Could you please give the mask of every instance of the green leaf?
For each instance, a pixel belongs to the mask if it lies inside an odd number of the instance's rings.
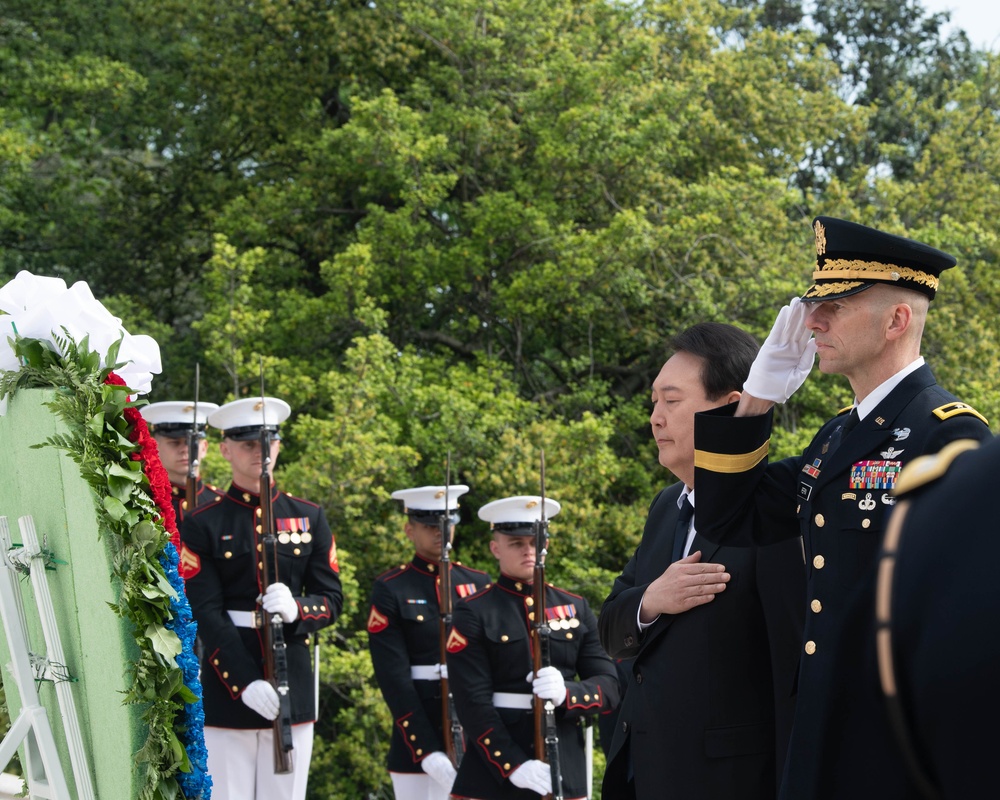
[[[177,635],[160,624],[152,623],[146,626],[144,634],[151,644],[154,651],[166,661],[171,661],[182,652],[181,642]]]

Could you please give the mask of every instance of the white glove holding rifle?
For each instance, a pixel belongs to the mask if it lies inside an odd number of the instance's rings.
[[[809,311],[809,304],[802,302],[800,298],[795,298],[779,312],[770,332],[755,359],[743,388],[750,396],[775,403],[784,403],[802,385],[812,368],[816,350],[816,343],[805,324]]]
[[[516,787],[533,791],[542,796],[551,794],[552,790],[551,768],[549,764],[535,759],[524,762],[510,775],[510,781]]]
[[[279,714],[280,704],[277,692],[269,682],[261,678],[252,682],[245,688],[240,697],[244,704],[264,718],[271,721],[275,720]]]
[[[420,763],[423,771],[449,793],[457,773],[455,769],[447,755],[441,751],[435,751],[428,754]]]

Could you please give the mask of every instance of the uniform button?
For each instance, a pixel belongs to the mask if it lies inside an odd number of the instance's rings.
[[[823,569],[825,565],[825,558],[821,555],[816,555],[813,560],[813,566],[817,569]]]
[[[239,687],[235,685],[231,687],[234,694],[239,692]]]
[[[261,570],[263,569],[263,564],[262,562],[258,562],[258,569]]]
[[[567,633],[566,635],[566,639],[569,640],[573,638],[573,634],[571,633]]]
[[[416,737],[415,735],[411,734],[409,738],[411,742],[412,741],[415,741]]]
[[[423,752],[423,750],[422,749],[418,749],[415,751],[416,755],[421,756]]]
[[[807,655],[811,655],[815,653],[817,649],[816,643],[810,640],[806,642],[804,649]]]
[[[301,552],[300,548],[294,548],[293,553],[297,556],[301,554]]]
[[[535,616],[534,612],[529,612],[528,617],[528,619],[533,621],[535,617]]]
[[[405,728],[408,727],[409,723],[408,719],[407,721],[402,722],[402,726]]]
[[[228,671],[224,671],[222,674],[222,676],[224,679],[228,679],[229,675]]]
[[[584,700],[585,702],[589,702],[590,700],[590,696],[589,694],[585,694],[584,696]]]
[[[501,641],[503,642],[507,642],[509,639],[508,635],[502,635],[501,637]]]
[[[638,673],[637,675],[636,673],[635,679],[637,684],[642,684],[643,680],[643,676],[642,673]]]
[[[257,525],[256,527],[256,531],[258,534],[262,533],[262,527],[261,525]]]
[[[862,527],[865,529],[869,528],[871,524],[871,520],[867,518],[866,518],[862,520]]]
[[[499,751],[494,751],[494,755],[495,757],[499,757],[501,756],[501,752],[498,750]]]
[[[533,606],[534,602],[533,598],[528,596],[525,600],[525,605],[529,608]]]
[[[577,702],[577,697],[575,696],[571,696],[570,701],[572,704],[576,704]]]
[[[810,604],[811,610],[815,613],[819,613],[822,609],[822,603],[817,599],[813,599]]]
[[[219,661],[218,659],[214,659],[213,661],[213,665],[218,666],[220,662]]]
[[[418,615],[417,617],[417,621],[421,622],[424,621],[424,616],[422,615]]]
[[[231,551],[227,551],[223,554],[226,559],[230,559],[232,556],[233,555]]]
[[[622,730],[627,733],[628,729],[628,725],[627,721],[623,721],[622,724]]]
[[[325,604],[321,606],[321,610],[324,612],[328,611],[327,610],[327,608]]]
[[[816,514],[814,520],[816,527],[823,527],[825,524],[825,517],[821,514]]]
[[[257,551],[260,552],[262,552],[262,547],[263,547],[262,543],[258,543],[257,547]]]
[[[800,513],[801,509],[801,504],[798,504],[796,510],[796,514]]]
[[[505,771],[509,771],[511,767],[510,763],[505,763],[504,765],[504,769]]]
[[[634,639],[631,635],[627,635],[624,641],[625,646],[630,647],[634,644]]]
[[[484,744],[485,746],[489,746],[490,742],[490,739],[486,738],[488,739],[484,739]]]

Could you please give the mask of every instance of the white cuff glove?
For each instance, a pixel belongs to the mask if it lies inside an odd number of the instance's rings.
[[[262,606],[269,614],[278,614],[285,623],[292,623],[299,617],[299,607],[293,598],[290,590],[285,584],[278,582],[270,585],[261,599]]]
[[[552,790],[551,770],[550,765],[539,760],[532,759],[525,762],[510,775],[510,782],[516,787],[533,791],[542,796],[551,794]]]
[[[444,752],[434,751],[427,755],[420,763],[424,772],[447,791],[450,792],[457,773],[450,760]]]
[[[812,368],[816,349],[816,345],[811,333],[804,325],[809,312],[809,304],[801,302],[800,298],[793,298],[779,313],[769,334],[752,364],[744,389],[750,396],[777,403],[784,403],[802,385]]]
[[[446,663],[442,663],[438,665],[439,671],[439,675],[442,680],[448,680],[448,668]]]
[[[533,693],[540,698],[550,700],[557,707],[565,702],[566,696],[565,681],[560,671],[551,665],[540,669],[536,678],[533,672],[528,673],[526,680],[532,683]]]
[[[265,680],[260,679],[252,682],[246,687],[240,697],[244,704],[264,718],[271,721],[277,718],[280,708],[278,693],[271,684]]]

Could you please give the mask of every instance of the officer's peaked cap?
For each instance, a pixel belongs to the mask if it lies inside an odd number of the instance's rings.
[[[813,221],[817,258],[816,269],[813,274],[814,285],[801,298],[807,302],[819,302],[855,294],[880,283],[917,291],[933,299],[939,284],[939,274],[957,264],[953,256],[918,241],[883,232],[855,223],[821,215]]]
[[[493,501],[480,508],[478,514],[481,519],[490,523],[491,530],[510,535],[531,535],[533,531],[533,524],[541,520],[543,512],[542,496],[514,496]],[[544,500],[544,518],[548,519],[558,514],[561,509],[561,504],[547,496]]]
[[[272,439],[280,439],[278,433],[280,424],[290,416],[291,410],[287,403],[277,398],[257,396],[238,400],[225,404],[208,416],[208,424],[223,431],[224,437],[239,441],[259,438],[262,429],[269,431]]]
[[[197,407],[197,420],[195,416],[195,403],[191,401],[162,401],[142,407],[140,413],[150,427],[152,433],[172,438],[181,438],[189,435],[196,425],[199,436],[203,438],[206,423],[209,415],[220,408],[217,404],[198,402]]]
[[[447,512],[453,523],[458,523],[458,498],[469,491],[469,486],[457,484],[448,486],[425,486],[394,491],[390,497],[401,502],[404,511],[412,521],[429,525],[438,524],[442,516]]]

